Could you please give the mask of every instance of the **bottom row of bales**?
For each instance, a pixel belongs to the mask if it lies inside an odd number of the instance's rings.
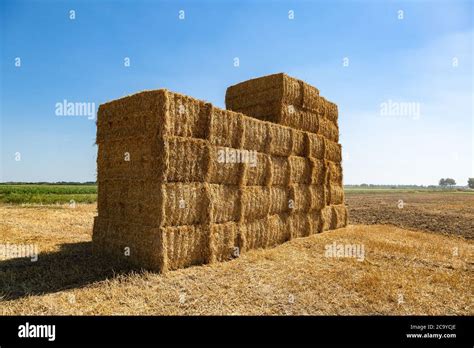
[[[220,224],[189,225],[162,227],[154,227],[117,221],[99,217],[95,217],[93,239],[95,252],[108,255],[120,260],[124,260],[141,267],[161,272],[199,264],[203,264],[227,260],[238,257],[241,253],[252,249],[272,247],[294,238],[307,236],[324,231],[343,227],[347,225],[347,211],[345,205],[331,205],[320,210],[307,213],[279,214],[272,215],[250,222],[228,222]]]

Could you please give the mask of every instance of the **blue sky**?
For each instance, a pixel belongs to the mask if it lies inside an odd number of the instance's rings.
[[[1,156],[0,181],[95,181],[96,170],[95,121],[84,117],[58,117],[55,113],[55,104],[64,101],[101,103],[146,89],[166,88],[208,101],[224,108],[225,87],[250,78],[277,72],[285,72],[317,86],[322,95],[338,104],[341,136],[344,154],[344,179],[346,184],[436,184],[441,177],[452,177],[461,185],[474,176],[473,67],[473,1],[146,1],[7,1],[0,3],[1,57]],[[418,105],[420,113],[381,114],[381,104]],[[130,57],[130,67],[124,67],[124,57]],[[184,10],[185,20],[179,20],[179,10]],[[240,67],[234,67],[234,57],[239,57]],[[76,19],[70,20],[70,10],[75,10]],[[15,67],[16,58],[21,58],[21,67]],[[289,19],[289,10],[294,11],[294,19]],[[348,66],[344,66],[344,58],[348,58]]]

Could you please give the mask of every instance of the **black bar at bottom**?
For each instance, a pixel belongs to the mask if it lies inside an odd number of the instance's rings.
[[[392,344],[424,345],[473,346],[473,324],[472,317],[428,316],[364,316],[272,317],[84,317],[69,317],[11,316],[0,318],[0,347],[5,348],[14,345],[26,345],[87,344],[138,344],[157,343],[161,345],[168,344],[243,344],[247,343],[260,344],[286,344],[290,345],[303,344]],[[54,341],[52,326],[43,325],[54,325]],[[44,337],[30,337],[40,335]]]

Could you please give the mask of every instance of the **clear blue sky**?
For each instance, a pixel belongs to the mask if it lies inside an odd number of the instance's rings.
[[[84,117],[59,117],[55,115],[55,103],[64,101],[101,103],[146,89],[166,88],[206,100],[224,108],[225,87],[237,82],[265,74],[284,72],[307,81],[320,89],[321,94],[339,105],[341,137],[344,153],[345,184],[369,183],[380,184],[436,184],[440,177],[452,177],[460,184],[465,184],[468,177],[473,177],[473,1],[467,1],[199,1],[4,1],[0,3],[1,57],[1,162],[0,181],[95,181],[96,170],[95,121]],[[381,115],[381,103],[413,102],[420,106],[420,115]],[[130,57],[131,67],[124,67],[124,57]],[[75,10],[76,20],[69,19],[69,10]],[[185,11],[185,20],[178,19],[180,9]],[[233,66],[235,56],[240,59],[240,67]],[[21,59],[21,67],[14,67],[17,56]],[[294,20],[287,18],[290,10],[294,10]],[[349,58],[349,66],[342,65],[344,57]],[[21,160],[16,162],[16,152],[21,153]]]

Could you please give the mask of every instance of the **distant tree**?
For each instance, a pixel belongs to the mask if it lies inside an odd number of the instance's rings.
[[[439,181],[439,186],[440,186],[444,187],[447,186],[446,180],[443,178],[442,177]]]
[[[363,187],[368,187],[369,185],[365,183],[364,183],[359,186]]]
[[[456,185],[456,181],[454,179],[450,178],[446,178],[445,181],[446,185],[449,186],[454,186]]]
[[[474,178],[469,178],[468,181],[468,187],[472,189],[474,189]]]

